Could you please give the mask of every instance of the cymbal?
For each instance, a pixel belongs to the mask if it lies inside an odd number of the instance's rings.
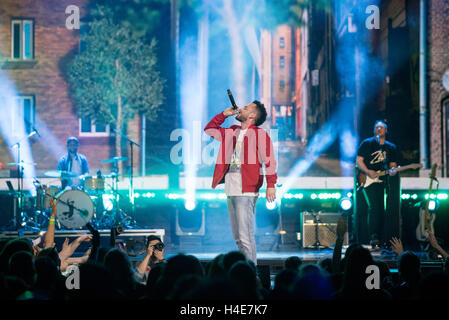
[[[101,163],[112,163],[116,162],[125,161],[129,159],[126,157],[113,157],[115,158],[111,158],[106,160],[101,161]]]
[[[66,171],[54,170],[50,171],[48,171],[44,173],[45,175],[46,176],[54,178],[65,177],[79,177],[79,175],[75,173]]]
[[[6,165],[10,166],[23,165],[25,164],[30,165],[37,165],[36,163],[26,162],[21,162],[19,163],[9,163]]]

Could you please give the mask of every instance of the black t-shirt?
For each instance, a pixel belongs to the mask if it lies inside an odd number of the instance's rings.
[[[389,162],[398,162],[398,154],[396,145],[392,143],[385,140],[385,145],[380,145],[374,136],[366,139],[362,141],[358,150],[358,156],[364,157],[364,163],[368,169],[376,171],[381,170],[385,170],[389,168]],[[384,165],[384,164],[386,164],[386,169]]]

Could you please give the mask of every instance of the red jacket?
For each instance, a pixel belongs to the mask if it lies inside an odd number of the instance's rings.
[[[270,138],[266,131],[251,124],[245,135],[242,146],[241,172],[242,176],[242,192],[258,192],[263,183],[263,174],[262,162],[265,166],[265,172],[267,188],[274,188],[277,180],[276,165],[273,146]],[[206,126],[204,130],[208,135],[221,142],[219,154],[218,154],[213,177],[212,188],[214,188],[219,184],[224,182],[224,178],[229,168],[231,158],[242,126],[234,125],[229,128],[224,128],[220,126],[226,119],[222,112],[213,118]]]

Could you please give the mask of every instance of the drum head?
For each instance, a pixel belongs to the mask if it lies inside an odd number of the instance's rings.
[[[92,219],[94,212],[94,206],[92,201],[88,194],[80,190],[67,190],[62,192],[57,196],[58,202],[56,207],[57,211],[56,217],[61,224],[68,228],[75,229],[79,229],[85,226]]]

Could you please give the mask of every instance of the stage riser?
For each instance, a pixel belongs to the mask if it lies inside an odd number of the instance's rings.
[[[280,210],[267,211],[264,199],[259,199],[256,206],[255,229],[256,237],[259,245],[270,242],[275,235],[279,235],[280,230],[286,231],[282,238],[283,244],[298,248],[302,246],[302,240],[298,240],[298,235],[301,231],[301,223],[300,218],[301,212],[317,210],[308,206],[308,202],[303,202],[282,204]],[[184,230],[182,234],[176,232],[176,227],[182,227],[183,217],[177,221],[176,216],[177,205],[169,204],[160,204],[147,200],[137,199],[136,204],[136,210],[135,219],[140,227],[146,229],[165,229],[164,237],[167,244],[179,245],[183,237],[187,237],[188,230]],[[213,245],[219,243],[232,244],[233,240],[226,202],[217,200],[199,201],[198,206],[205,204],[204,223],[204,234],[200,235],[203,239],[203,245]],[[408,247],[416,245],[415,232],[418,221],[418,209],[413,201],[402,201],[401,214],[401,219],[400,223],[403,243]],[[436,234],[445,244],[449,244],[449,214],[448,201],[440,201],[440,208],[436,214],[435,227]],[[12,219],[14,210],[13,203],[8,197],[0,197],[0,228],[4,229],[8,222]],[[201,211],[195,210],[189,214],[200,216],[196,221],[201,225],[203,221]],[[333,206],[326,210],[321,212],[337,212]],[[278,221],[281,214],[283,221]],[[192,230],[198,230],[202,228],[192,228]],[[354,218],[351,223],[355,223]],[[351,228],[351,224],[347,227]]]

